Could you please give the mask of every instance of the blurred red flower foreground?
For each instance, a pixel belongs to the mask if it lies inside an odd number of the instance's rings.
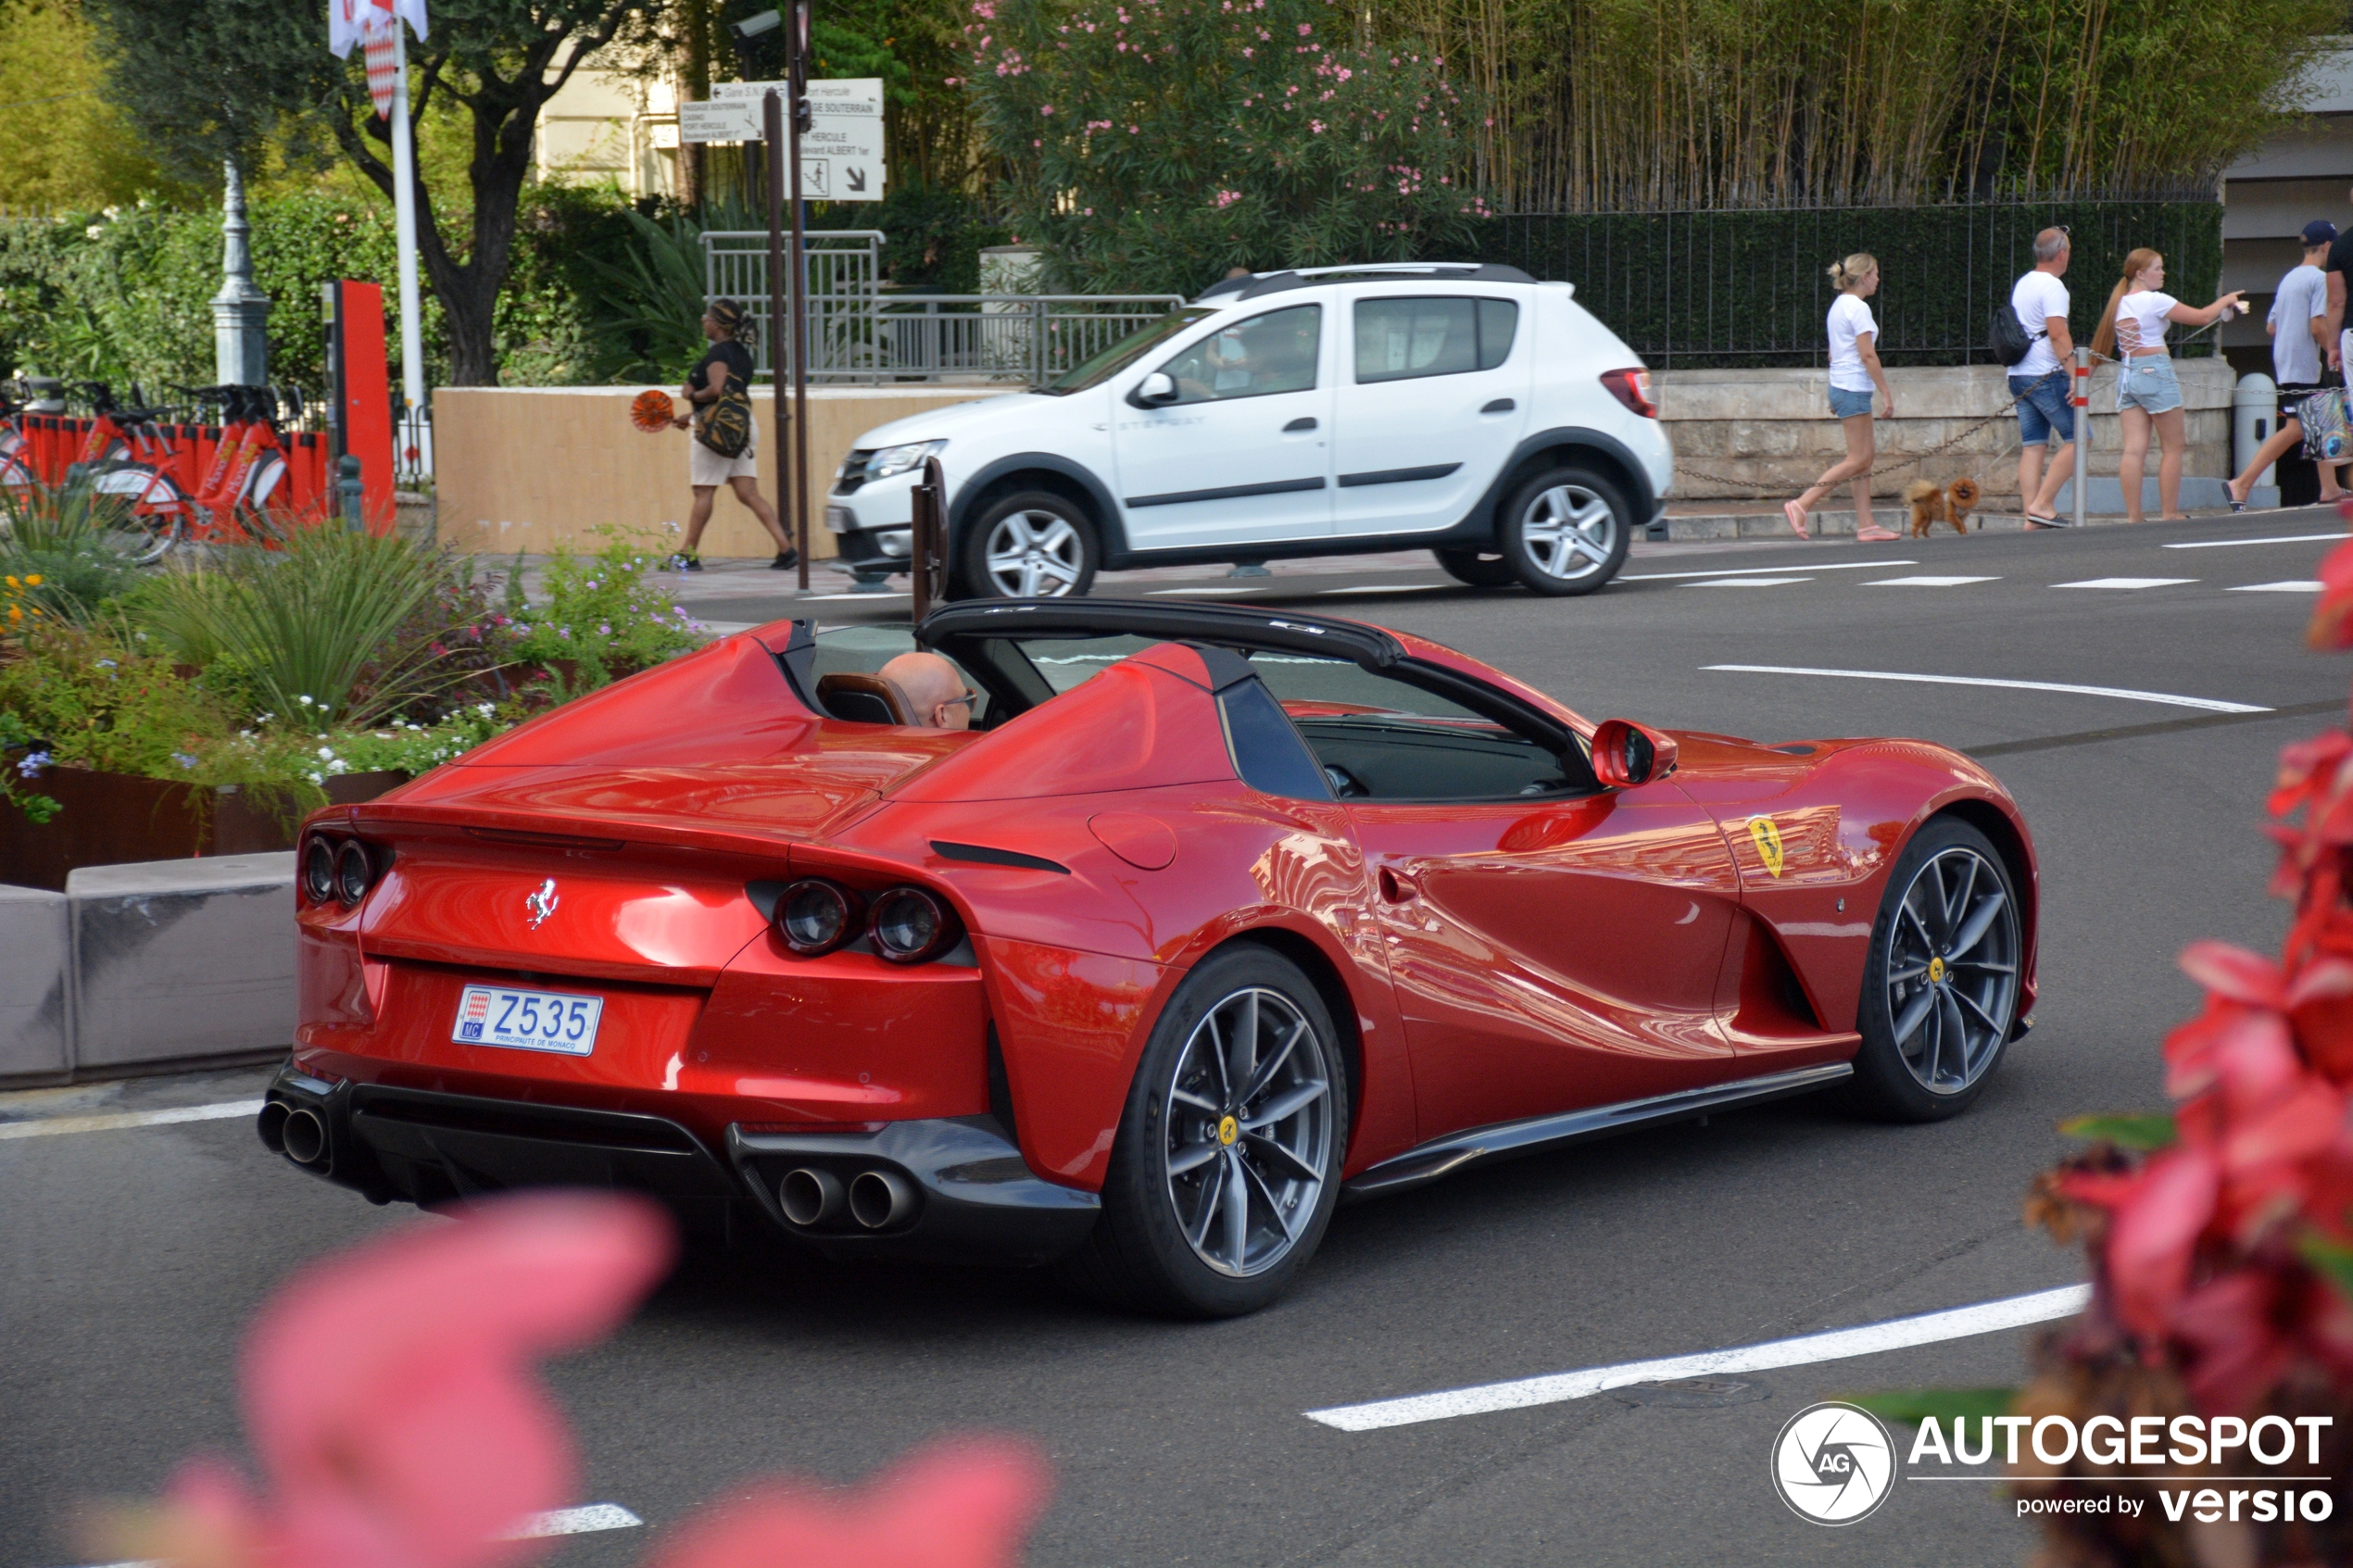
[[[2347,1467],[2353,1455],[2353,734],[2341,728],[2285,747],[2269,806],[2281,852],[2272,891],[2294,901],[2295,916],[2278,961],[2217,942],[2193,943],[2181,963],[2208,992],[2204,1010],[2163,1043],[2172,1117],[2095,1117],[2069,1126],[2100,1140],[2040,1180],[2027,1212],[2064,1241],[2082,1235],[2091,1256],[2095,1298],[2083,1319],[2045,1342],[2036,1379],[2013,1408],[2030,1416],[2154,1415],[2334,1415],[2322,1465],[2336,1507],[2324,1524],[2171,1523],[2153,1505],[2133,1520],[2113,1514],[2051,1517],[2047,1522],[2044,1564],[2279,1564],[2353,1561]],[[2353,543],[2327,558],[2310,641],[2322,649],[2353,647]],[[2016,1466],[2024,1497],[2093,1497],[2117,1489],[2116,1472],[2078,1463]],[[2201,1467],[2141,1466],[2126,1488],[2193,1480]],[[2265,1468],[2235,1454],[2223,1469],[2238,1474]]]
[[[509,1568],[545,1554],[548,1541],[510,1536],[531,1515],[575,1503],[576,1461],[567,1426],[534,1374],[539,1359],[588,1346],[610,1333],[667,1269],[674,1251],[669,1218],[651,1202],[603,1195],[548,1193],[498,1198],[404,1230],[303,1272],[261,1312],[247,1339],[242,1378],[250,1440],[267,1487],[258,1497],[226,1461],[204,1457],[183,1465],[159,1507],[115,1522],[108,1549],[193,1568]],[[654,1558],[655,1568],[991,1568],[1012,1563],[1049,1487],[1044,1466],[1027,1449],[997,1441],[940,1444],[852,1495],[774,1480],[685,1525]]]

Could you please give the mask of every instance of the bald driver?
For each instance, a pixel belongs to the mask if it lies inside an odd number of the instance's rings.
[[[975,694],[967,689],[955,666],[942,657],[925,652],[909,652],[891,659],[877,673],[894,684],[907,698],[912,723],[917,726],[957,731],[969,729]]]

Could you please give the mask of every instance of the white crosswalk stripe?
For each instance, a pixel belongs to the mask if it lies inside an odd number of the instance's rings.
[[[1918,575],[1869,581],[1861,584],[1867,586],[1910,586],[1941,587],[1957,586],[2001,580],[1996,576],[1945,575]]]
[[[2074,588],[2132,591],[2163,586],[2189,584],[2197,581],[2194,579],[2124,577],[2109,577],[2053,584],[2057,588]]]
[[[2286,580],[2277,582],[2233,586],[2229,591],[2235,592],[2277,593],[2319,593],[2324,585],[2317,580]]]
[[[1775,587],[1814,581],[1808,577],[1728,577],[1701,582],[1685,583],[1683,586],[1692,588],[1754,588]]]

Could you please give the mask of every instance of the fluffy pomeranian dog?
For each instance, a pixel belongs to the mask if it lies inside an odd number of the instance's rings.
[[[1925,480],[1915,481],[1906,488],[1905,498],[1910,508],[1910,533],[1913,538],[1926,538],[1935,521],[1948,521],[1957,533],[1966,533],[1966,520],[1981,499],[1981,489],[1973,479],[1963,476],[1944,488]]]

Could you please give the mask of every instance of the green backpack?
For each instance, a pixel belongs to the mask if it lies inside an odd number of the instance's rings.
[[[696,439],[722,458],[732,459],[741,457],[751,444],[753,433],[753,413],[748,389],[742,379],[730,372],[720,397],[697,408]]]

